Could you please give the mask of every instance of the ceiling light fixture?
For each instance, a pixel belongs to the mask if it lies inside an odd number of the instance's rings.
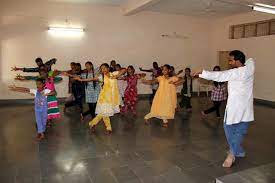
[[[255,11],[257,11],[266,13],[275,14],[275,6],[265,4],[259,3],[255,3],[255,5],[248,5]]]
[[[65,27],[49,27],[48,29],[49,33],[53,34],[51,35],[62,36],[79,36],[83,35],[84,31],[84,29],[82,28]]]
[[[255,11],[263,12],[266,13],[275,14],[275,9],[264,7],[258,6],[254,6],[251,8]]]
[[[256,6],[267,7],[268,8],[275,9],[275,6],[270,5],[261,3],[255,3]]]

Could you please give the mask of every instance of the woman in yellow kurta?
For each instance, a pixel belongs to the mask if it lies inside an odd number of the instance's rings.
[[[174,76],[170,78],[169,72],[170,74],[170,66],[168,65],[164,65],[162,71],[163,76],[159,76],[156,80],[143,80],[143,83],[147,84],[159,82],[159,87],[156,93],[152,104],[150,113],[145,116],[146,124],[149,124],[148,120],[151,118],[155,117],[163,120],[163,127],[168,127],[168,119],[174,119],[175,110],[177,106],[177,98],[175,82],[179,82],[179,78]]]
[[[102,86],[102,90],[100,92],[95,112],[97,115],[93,120],[89,122],[89,124],[90,128],[93,133],[95,132],[95,126],[99,123],[102,118],[106,127],[107,133],[107,134],[111,134],[112,130],[111,124],[110,121],[110,116],[112,116],[115,114],[120,112],[120,108],[119,107],[121,104],[120,96],[117,82],[117,78],[124,74],[126,71],[126,69],[121,69],[120,71],[112,72],[114,73],[109,72],[109,65],[105,63],[100,66],[100,67],[102,75],[98,77],[86,79],[80,79],[78,78],[79,81],[101,81],[103,82]]]

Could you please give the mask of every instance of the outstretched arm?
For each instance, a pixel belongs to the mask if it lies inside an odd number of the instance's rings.
[[[185,79],[181,77],[179,77],[177,81],[173,82],[172,80],[170,83],[170,84],[174,84],[174,85],[178,86],[184,83],[185,81]]]
[[[63,72],[58,70],[54,70],[51,75],[53,77],[55,77],[63,73]]]
[[[28,88],[22,87],[18,87],[14,85],[11,85],[7,87],[12,91],[26,93],[30,93],[30,89]]]
[[[24,81],[34,80],[34,81],[39,77],[37,76],[23,76],[19,74],[15,77],[15,80]]]
[[[11,68],[11,71],[16,71],[31,72],[39,72],[39,68],[38,67],[32,68],[19,68],[15,66]]]
[[[144,69],[143,70],[140,66],[139,70],[140,68],[140,71],[147,72],[153,72],[152,69],[146,69],[148,70]]]
[[[74,76],[73,79],[79,81],[86,82],[95,81],[99,81],[99,78],[98,77],[90,78],[83,79],[78,76]]]
[[[147,80],[143,79],[142,82],[144,84],[149,84],[150,85],[158,83],[158,80],[156,79],[151,80]]]
[[[245,64],[245,66],[237,68],[224,71],[207,71],[203,70],[192,75],[197,76],[198,76],[205,79],[220,82],[232,81],[234,80],[239,81],[248,78],[254,74],[255,68],[255,64],[253,59],[248,59]]]
[[[144,73],[140,73],[142,74],[137,74],[138,78],[138,79],[142,79],[146,77],[146,74]]]
[[[122,68],[116,76],[116,78],[118,78],[122,76],[126,73],[127,70],[124,68]]]
[[[124,68],[123,68],[119,71],[117,72],[119,73],[110,77],[112,79],[118,79],[119,78],[126,73],[126,69]]]

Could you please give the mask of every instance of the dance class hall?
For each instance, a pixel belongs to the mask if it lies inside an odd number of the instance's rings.
[[[275,0],[0,0],[0,183],[275,183],[275,177],[275,109],[274,61],[275,55]]]

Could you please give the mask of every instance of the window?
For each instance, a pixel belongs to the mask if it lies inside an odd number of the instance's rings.
[[[252,37],[256,36],[257,31],[257,27],[256,24],[248,24],[250,25],[245,25],[245,37],[244,35],[245,38]]]
[[[264,36],[269,35],[269,23],[268,22],[264,22],[262,23],[258,23],[257,26],[257,36]]]
[[[270,22],[270,34],[273,35],[275,34],[275,20],[274,20]]]
[[[259,22],[255,22],[247,24],[235,25],[234,25],[230,27],[229,36],[230,39],[236,39],[245,38],[262,36],[275,35],[275,19],[273,19],[271,20],[263,21]]]

